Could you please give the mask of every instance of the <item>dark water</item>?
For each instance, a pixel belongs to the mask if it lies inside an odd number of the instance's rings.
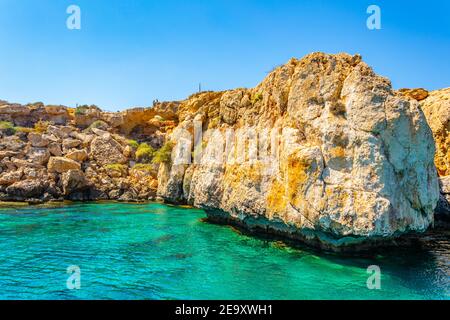
[[[110,203],[106,204],[79,204],[56,207],[0,207],[0,299],[450,299],[450,239],[443,237],[427,249],[396,250],[370,258],[354,257],[343,257],[315,253],[308,249],[291,248],[278,241],[270,241],[241,234],[232,228],[201,222],[206,215],[200,210],[178,208],[157,204],[138,205]],[[369,275],[366,268],[371,265],[378,265],[381,269],[381,290],[368,290],[366,283]],[[79,266],[81,273],[80,290],[69,290],[66,284],[69,274],[65,271],[72,265]]]

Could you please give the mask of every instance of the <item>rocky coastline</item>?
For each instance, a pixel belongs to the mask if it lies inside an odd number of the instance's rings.
[[[436,221],[450,221],[450,88],[429,92],[423,89],[394,90],[388,79],[376,75],[358,55],[313,53],[299,60],[293,59],[270,73],[262,83],[252,89],[239,89],[220,92],[199,92],[182,101],[156,103],[149,108],[136,108],[118,112],[105,112],[94,106],[79,106],[74,108],[36,103],[23,105],[0,101],[0,201],[22,201],[34,204],[53,201],[114,201],[137,202],[161,200],[168,203],[185,204],[204,209],[212,222],[233,224],[254,232],[280,235],[322,249],[336,251],[357,250],[377,246],[406,235],[424,233],[435,225]]]

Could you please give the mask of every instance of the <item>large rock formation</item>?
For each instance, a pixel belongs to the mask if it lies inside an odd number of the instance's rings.
[[[432,133],[419,106],[419,101],[429,121],[438,145],[436,160],[439,173],[444,176],[449,174],[448,145],[448,102],[445,95],[420,89],[393,91],[389,81],[375,74],[358,55],[313,53],[300,60],[293,59],[271,72],[263,82],[253,89],[239,89],[220,92],[201,92],[179,102],[155,102],[153,108],[136,108],[120,112],[104,112],[94,105],[71,108],[34,103],[26,106],[0,101],[0,200],[41,201],[69,199],[74,200],[114,200],[129,201],[154,199],[157,195],[168,202],[187,203],[205,209],[211,220],[238,224],[249,229],[280,234],[318,246],[339,250],[363,247],[410,232],[422,232],[432,224],[434,211],[439,197],[439,184],[433,159],[435,152]],[[448,195],[447,180],[442,178],[442,198]]]
[[[437,217],[448,222],[450,221],[450,88],[443,89],[431,92],[421,103],[422,108],[433,133],[436,144],[435,164],[441,180],[441,194],[438,206],[436,210]]]
[[[350,246],[392,237],[411,231],[425,231],[433,221],[433,213],[440,193],[433,157],[435,151],[432,133],[417,102],[393,91],[388,80],[377,75],[357,56],[314,53],[300,60],[293,59],[287,64],[278,68],[254,89],[239,89],[225,92],[196,94],[179,106],[180,124],[168,138],[176,143],[171,164],[160,167],[158,194],[168,201],[187,202],[206,210],[210,219],[237,223],[248,228],[283,234],[318,246],[343,249]],[[196,122],[202,122],[203,139],[194,141]],[[195,158],[202,146],[201,163],[188,164],[192,150]]]

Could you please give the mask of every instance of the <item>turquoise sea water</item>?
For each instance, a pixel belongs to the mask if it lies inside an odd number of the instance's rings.
[[[201,221],[205,216],[204,211],[154,204],[139,205],[111,203],[88,203],[50,207],[0,207],[0,299],[450,299],[450,240],[444,238],[427,249],[396,250],[370,257],[346,257],[322,254],[306,249],[292,248],[280,242],[245,235],[230,227],[211,224]],[[380,265],[382,273],[380,290],[367,290],[367,266]],[[73,264],[81,268],[81,289],[71,290],[66,288],[67,268]]]

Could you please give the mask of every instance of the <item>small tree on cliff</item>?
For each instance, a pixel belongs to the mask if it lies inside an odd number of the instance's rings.
[[[149,163],[155,155],[155,150],[150,146],[146,143],[141,143],[138,147],[136,151],[136,158],[138,162],[145,163]]]
[[[155,154],[153,158],[152,163],[158,164],[165,163],[170,163],[171,161],[171,156],[174,144],[171,142],[166,142],[163,147],[158,150]]]

